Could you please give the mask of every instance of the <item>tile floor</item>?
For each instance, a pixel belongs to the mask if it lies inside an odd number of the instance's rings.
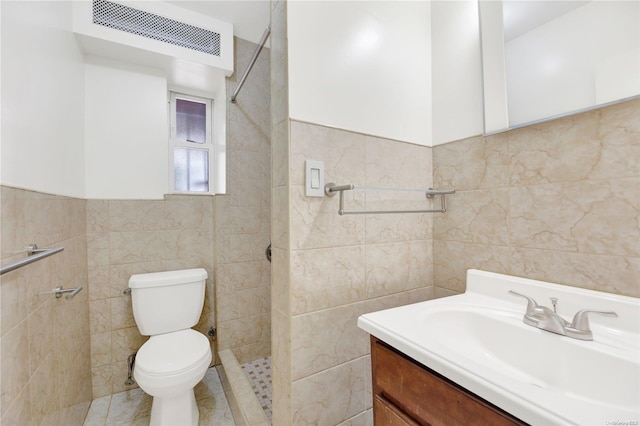
[[[271,366],[271,357],[266,357],[240,365],[241,367],[248,377],[250,382],[257,397],[270,422],[272,421],[272,389]]]
[[[136,389],[96,399],[92,402],[89,412],[83,426],[131,426],[136,425],[145,426],[149,425],[152,398],[137,387]],[[199,426],[235,426],[235,424],[218,375],[215,368],[210,368],[204,378],[195,388],[195,394],[200,413]]]

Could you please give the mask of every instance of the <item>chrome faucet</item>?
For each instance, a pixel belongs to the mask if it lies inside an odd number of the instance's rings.
[[[539,305],[533,298],[510,290],[509,294],[521,297],[527,299],[527,308],[523,318],[523,322],[528,325],[547,331],[573,338],[584,340],[593,340],[593,336],[589,325],[588,314],[596,314],[613,317],[617,317],[616,313],[612,311],[581,310],[576,313],[571,323],[565,320],[557,314],[556,310],[557,302],[557,298],[551,298],[553,309]]]

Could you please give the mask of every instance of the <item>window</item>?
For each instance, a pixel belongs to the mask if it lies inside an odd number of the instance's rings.
[[[171,192],[178,193],[213,193],[212,172],[211,168],[214,163],[214,147],[212,134],[213,100],[171,92],[170,109],[171,133],[169,147],[170,152]]]

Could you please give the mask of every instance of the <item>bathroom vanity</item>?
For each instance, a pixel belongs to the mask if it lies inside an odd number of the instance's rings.
[[[640,417],[640,299],[469,269],[467,276],[467,289],[464,294],[361,315],[357,325],[371,335],[371,344],[374,420],[376,425],[408,425],[489,424],[494,425],[549,424],[613,424],[619,422],[637,423]],[[575,328],[587,328],[590,333],[578,333]]]

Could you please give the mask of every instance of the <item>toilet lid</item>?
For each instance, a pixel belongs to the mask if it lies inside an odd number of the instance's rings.
[[[191,329],[166,334],[153,336],[141,347],[137,353],[135,361],[135,367],[151,375],[160,375],[175,374],[191,368],[203,362],[210,355],[210,347],[208,339],[202,334]]]

